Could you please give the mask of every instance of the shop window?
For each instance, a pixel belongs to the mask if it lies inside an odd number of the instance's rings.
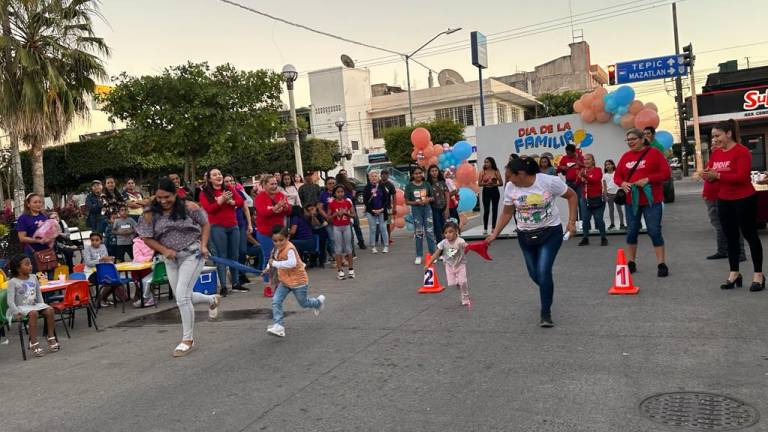
[[[754,171],[766,171],[766,158],[765,135],[747,135],[742,137],[742,141],[745,146],[749,148],[752,154],[752,165],[751,169]]]

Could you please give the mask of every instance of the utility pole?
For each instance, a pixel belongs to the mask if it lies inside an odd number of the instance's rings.
[[[693,120],[693,124],[696,158],[696,169],[699,174],[703,171],[703,162],[700,131],[699,128],[699,116],[698,109],[696,88],[694,70],[695,57],[693,52],[692,43],[683,48],[684,53],[684,57],[686,57],[686,64],[689,68],[691,93],[692,111],[691,115]]]
[[[687,155],[687,136],[686,132],[685,119],[683,114],[684,110],[684,103],[682,83],[682,78],[678,74],[675,78],[676,95],[675,99],[677,104],[677,108],[680,132],[681,154],[681,165],[684,178],[689,175]],[[675,54],[679,56],[680,52],[676,7],[676,3],[672,3],[673,28],[674,32]]]

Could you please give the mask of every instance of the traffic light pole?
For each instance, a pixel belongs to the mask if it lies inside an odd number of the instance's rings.
[[[675,77],[676,97],[679,124],[681,149],[681,165],[684,178],[685,177],[689,176],[687,148],[687,137],[685,119],[683,114],[684,104],[682,81],[681,77],[679,75]],[[675,54],[679,56],[680,54],[680,50],[678,32],[678,26],[676,8],[676,3],[672,3],[673,24],[675,48]]]

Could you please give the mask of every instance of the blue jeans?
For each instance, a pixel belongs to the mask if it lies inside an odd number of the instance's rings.
[[[307,293],[309,286],[305,285],[294,288],[289,288],[280,282],[275,292],[272,301],[272,307],[273,323],[283,325],[284,314],[283,311],[283,302],[290,292],[292,291],[297,301],[302,308],[308,308],[319,309],[322,303],[316,298],[308,298]]]
[[[312,253],[316,252],[316,243],[314,238],[310,239],[306,239],[302,240],[295,239],[291,240],[294,245],[300,254],[308,253]]]
[[[433,254],[436,248],[432,212],[431,206],[427,205],[413,205],[411,209],[415,231],[416,256],[421,258],[424,254],[423,247],[423,240],[426,234],[427,243],[429,252]]]
[[[443,231],[445,224],[446,220],[445,215],[445,208],[440,209],[432,207],[433,222],[434,230],[435,242],[438,243],[443,240]]]
[[[604,219],[603,220],[606,205],[605,202],[599,207],[590,209],[586,200],[582,200],[581,203],[582,206],[581,213],[583,217],[582,222],[582,232],[584,238],[588,238],[591,227],[591,219],[594,218],[596,227],[600,234],[601,238],[606,238],[606,229]]]
[[[226,227],[218,225],[211,225],[209,245],[210,251],[213,255],[237,261],[239,257],[240,237],[239,228],[236,226],[230,227]],[[219,264],[217,268],[221,289],[225,289],[227,285],[227,265]],[[239,282],[239,271],[234,268],[230,268],[232,284],[236,286]]]
[[[261,269],[262,271],[269,261],[273,247],[272,237],[257,233],[257,240],[261,247],[263,259],[262,260],[263,265]],[[269,275],[267,272],[263,277],[263,281],[265,284],[269,283]]]
[[[518,234],[518,240],[522,250],[528,272],[530,277],[539,288],[541,305],[541,312],[542,316],[550,314],[553,300],[554,285],[552,271],[555,259],[563,241],[563,233],[562,226],[558,226],[548,228],[551,232],[543,244],[536,246],[528,246]]]
[[[638,236],[641,226],[641,217],[644,218],[648,234],[654,247],[660,247],[664,245],[664,240],[662,234],[661,223],[663,211],[663,205],[662,202],[638,207],[638,211],[635,215],[631,205],[625,205],[627,224],[627,231],[626,242],[630,245],[636,245],[638,242]]]
[[[377,237],[377,228],[378,226],[382,245],[384,247],[388,247],[389,239],[383,212],[375,215],[371,213],[366,213],[369,229],[369,243],[371,247],[376,247],[377,243],[376,241]]]
[[[239,230],[240,240],[238,254],[238,261],[241,263],[245,263],[245,260],[248,247],[247,234],[247,225],[238,225]]]

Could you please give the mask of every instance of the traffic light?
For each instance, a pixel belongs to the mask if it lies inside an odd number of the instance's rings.
[[[684,102],[680,107],[680,115],[683,120],[689,120],[689,115],[687,106]]]
[[[608,68],[608,81],[609,85],[615,85],[616,83],[616,69],[615,65],[609,65]]]
[[[695,57],[693,53],[693,51],[692,44],[689,44],[684,47],[683,46],[682,60],[682,64],[688,67],[692,67],[694,64]]]

